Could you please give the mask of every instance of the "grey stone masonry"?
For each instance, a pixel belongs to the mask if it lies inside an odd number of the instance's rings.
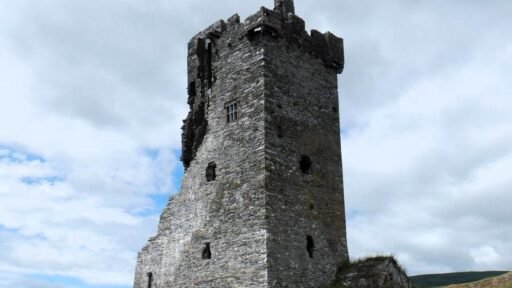
[[[348,260],[346,239],[337,84],[337,75],[343,71],[343,40],[328,32],[324,34],[314,30],[306,33],[304,20],[294,14],[293,0],[276,0],[274,9],[263,8],[241,23],[238,15],[217,22],[192,38],[188,46],[188,102],[190,110],[182,129],[182,160],[186,170],[180,193],[170,198],[161,216],[157,235],[151,238],[138,255],[134,288],[203,287],[323,287],[334,280],[338,266]]]
[[[338,272],[336,283],[331,287],[336,288],[338,287],[351,288],[413,288],[412,284],[405,272],[393,257],[384,257],[374,257],[356,261]]]

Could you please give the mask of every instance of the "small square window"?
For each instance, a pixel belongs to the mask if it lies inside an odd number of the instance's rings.
[[[236,121],[238,118],[238,110],[237,103],[235,102],[230,104],[229,104],[226,106],[227,120],[228,123]]]

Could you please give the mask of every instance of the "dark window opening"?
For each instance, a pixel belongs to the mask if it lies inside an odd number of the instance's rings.
[[[195,81],[193,81],[189,83],[188,87],[187,91],[188,89],[188,95],[192,97],[195,97],[196,96],[196,92]]]
[[[258,35],[262,35],[267,34],[265,35],[270,35],[275,38],[278,36],[278,32],[276,29],[269,25],[261,24],[261,25],[251,28],[253,29],[248,30],[246,34],[252,42]]]
[[[310,174],[311,172],[311,168],[312,162],[310,157],[305,155],[301,155],[301,159],[299,163],[300,165],[300,170],[305,174]]]
[[[152,272],[148,272],[147,275],[147,288],[152,288],[152,284],[153,276]]]
[[[210,162],[207,167],[206,170],[206,176],[207,182],[210,182],[215,180],[216,178],[216,163],[214,162]]]
[[[307,236],[307,244],[306,249],[310,258],[313,258],[314,246],[314,242],[312,236],[308,235]]]
[[[314,210],[315,207],[314,204],[310,204],[310,210]]]
[[[255,28],[248,30],[246,36],[247,34],[248,39],[251,41],[255,39],[257,35],[260,35],[261,33],[261,27],[257,28]]]
[[[284,136],[282,127],[280,125],[278,126],[277,127],[277,134],[278,138],[283,138]]]
[[[236,121],[238,118],[238,110],[237,103],[232,103],[228,105],[227,104],[226,109],[227,121],[228,123]]]
[[[206,244],[205,242],[205,246],[202,252],[202,259],[211,259],[211,255],[210,244],[208,241]]]

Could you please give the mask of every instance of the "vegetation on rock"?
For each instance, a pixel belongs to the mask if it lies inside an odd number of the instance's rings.
[[[391,287],[395,288],[408,287],[413,287],[407,277],[405,269],[403,268],[393,256],[375,256],[373,257],[362,258],[351,262],[346,262],[340,265],[337,272],[335,281],[327,288],[336,288],[383,287]]]

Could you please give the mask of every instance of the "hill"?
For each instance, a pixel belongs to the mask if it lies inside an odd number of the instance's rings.
[[[492,277],[503,275],[509,271],[485,271],[483,272],[458,272],[454,273],[434,274],[430,274],[413,276],[409,277],[413,284],[415,288],[419,288],[438,287],[450,285],[455,284],[460,284],[473,282]]]
[[[500,276],[493,277],[482,280],[475,282],[464,284],[458,284],[447,286],[445,287],[448,288],[512,288],[512,272],[508,272],[510,273],[503,274]]]

